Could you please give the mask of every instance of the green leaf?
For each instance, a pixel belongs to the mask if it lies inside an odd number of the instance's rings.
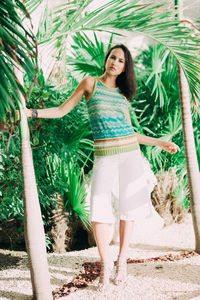
[[[167,11],[164,5],[147,4],[141,4],[139,0],[124,2],[124,0],[115,0],[106,3],[95,10],[88,13],[84,13],[84,9],[91,2],[85,1],[83,6],[81,2],[66,3],[62,6],[62,10],[66,12],[65,17],[59,18],[61,6],[58,13],[54,11],[55,17],[53,21],[52,31],[53,35],[50,41],[49,37],[46,39],[55,45],[55,40],[59,41],[59,48],[56,50],[59,60],[65,60],[66,46],[66,39],[78,32],[87,30],[108,32],[116,34],[125,34],[126,32],[140,34],[144,35],[162,45],[165,50],[175,57],[184,71],[189,84],[191,95],[198,98],[200,91],[200,69],[196,66],[200,65],[199,51],[197,46],[200,42],[200,37],[193,29],[186,26],[183,22],[181,23],[174,19],[174,12],[172,9]],[[160,100],[162,104],[166,95],[164,88],[161,81],[160,87],[155,96],[158,97],[158,93],[163,93],[163,99]],[[76,68],[82,68],[86,69],[85,65],[80,65]],[[93,71],[88,68],[86,72]],[[59,23],[59,30],[57,26]]]
[[[34,75],[35,69],[33,62],[31,57],[36,57],[35,48],[35,40],[34,36],[27,31],[23,26],[22,21],[18,14],[20,11],[28,15],[27,11],[24,5],[18,0],[10,0],[4,1],[0,4],[0,9],[4,13],[0,15],[0,42],[1,40],[0,49],[0,69],[5,73],[0,75],[1,79],[0,84],[0,114],[1,112],[0,118],[4,118],[7,111],[10,110],[13,112],[14,107],[18,106],[20,102],[19,91],[21,91],[24,95],[24,90],[22,86],[18,83],[15,73],[14,69],[18,64],[28,73]]]
[[[163,267],[163,265],[159,264],[160,265],[156,265],[155,268],[158,269],[162,269]]]

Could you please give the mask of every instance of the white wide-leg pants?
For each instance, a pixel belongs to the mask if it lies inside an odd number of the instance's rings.
[[[111,192],[117,176],[119,181],[119,210],[118,215],[120,220],[130,220],[139,221],[152,215],[153,207],[151,203],[150,194],[147,187],[147,182],[140,150],[133,150],[133,151],[107,156],[96,156],[94,162],[92,179],[91,190],[91,203],[90,220],[91,222],[110,223],[115,223],[115,218],[113,212]]]

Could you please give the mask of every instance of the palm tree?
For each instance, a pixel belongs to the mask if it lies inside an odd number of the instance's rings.
[[[178,143],[183,153],[184,151],[182,146],[182,134],[181,111],[179,104],[179,92],[177,66],[175,58],[169,54],[169,51],[163,50],[163,46],[159,45],[150,46],[148,50],[144,50],[135,60],[138,79],[140,83],[138,100],[134,99],[133,104],[134,109],[129,112],[133,115],[133,125],[136,126],[136,130],[142,133],[149,133],[167,140],[171,140],[174,136],[177,144]],[[73,73],[77,72],[81,74],[93,76],[98,76],[102,74],[103,66],[103,59],[105,55],[104,43],[98,39],[94,32],[94,42],[84,35],[78,34],[74,37],[73,52],[73,57],[68,57],[68,64],[73,65]],[[175,190],[177,203],[186,204],[187,193],[187,189],[184,184],[186,181],[185,173],[186,174],[184,153],[175,156],[167,155],[161,151],[161,148],[145,147],[147,158],[152,161],[154,170],[158,172],[161,168],[168,170],[170,166],[177,164],[176,171],[179,175],[180,181]],[[175,173],[169,171],[165,173],[167,177],[169,176],[177,180],[177,175],[171,176]],[[173,195],[172,205],[175,207],[176,203]],[[186,208],[182,211],[186,213]],[[175,209],[174,214],[178,211]],[[112,40],[112,35],[109,44]],[[164,208],[162,203],[161,207]],[[137,115],[135,112],[137,109]],[[183,176],[185,178],[183,182]],[[170,165],[171,158],[172,161]]]
[[[21,147],[23,171],[24,191],[24,220],[26,247],[29,259],[33,292],[33,298],[43,300],[52,299],[46,252],[45,238],[36,184],[31,149],[29,139],[29,132],[26,117],[23,111],[23,107],[26,103],[22,96],[24,90],[16,74],[18,68],[22,69],[34,78],[34,65],[29,56],[36,57],[36,49],[34,36],[24,29],[20,18],[17,13],[22,12],[28,16],[28,12],[20,0],[2,0],[0,6],[0,73],[1,77],[0,88],[0,108],[1,118],[5,118],[6,112],[9,110],[15,111],[16,106],[20,106],[21,116]]]
[[[181,112],[182,120],[183,136],[185,152],[185,156],[187,168],[187,173],[189,189],[190,197],[190,205],[192,214],[194,231],[195,235],[195,251],[200,254],[200,187],[199,183],[200,177],[199,169],[196,152],[192,122],[191,110],[190,105],[190,99],[187,80],[186,79],[183,71],[179,66],[179,78],[180,98]]]
[[[24,223],[25,235],[26,247],[29,258],[31,277],[32,286],[34,299],[44,300],[48,299],[52,299],[51,287],[50,282],[50,278],[48,270],[48,265],[46,253],[46,249],[45,236],[40,206],[39,202],[36,182],[31,148],[30,143],[29,131],[26,117],[23,111],[22,105],[20,109],[21,115],[21,122],[20,126],[21,136],[21,149],[23,172],[24,196]]]
[[[66,42],[69,35],[73,35],[77,32],[89,30],[98,31],[102,31],[120,34],[128,32],[142,34],[159,43],[175,57],[180,67],[180,87],[183,86],[183,71],[187,79],[193,102],[197,106],[196,99],[198,99],[200,91],[200,64],[199,51],[196,45],[199,45],[200,41],[199,35],[195,33],[192,29],[184,25],[184,22],[180,22],[174,18],[174,12],[169,10],[163,9],[161,5],[149,5],[141,4],[137,0],[124,3],[124,0],[114,0],[89,13],[84,13],[85,8],[93,1],[91,0],[82,1],[78,4],[65,3],[60,5],[56,11],[50,38],[50,30],[46,36],[44,33],[42,43],[49,43],[54,50],[54,56],[57,55],[59,62],[66,61]],[[193,136],[191,114],[189,107],[189,97],[186,103],[186,96],[181,92],[182,122],[186,154],[186,158],[188,169],[188,176],[190,191],[190,195],[193,214],[193,218],[196,241],[196,245],[195,250],[200,253],[200,219],[197,218],[200,216],[200,189],[198,181],[199,177],[198,165],[195,152],[195,146]],[[191,142],[192,148],[189,149],[187,141]],[[190,118],[190,122],[186,123],[186,118]],[[187,112],[182,108],[187,106]],[[186,125],[189,130],[186,130]]]
[[[199,66],[200,60],[197,55],[198,51],[196,47],[199,43],[199,37],[189,28],[185,27],[183,23],[179,24],[179,21],[173,19],[170,11],[166,11],[159,5],[145,5],[136,0],[124,3],[124,0],[113,0],[97,9],[91,12],[84,14],[85,9],[91,4],[92,0],[85,0],[69,3],[64,2],[55,12],[52,29],[48,34],[43,36],[43,43],[50,42],[50,47],[55,49],[54,53],[60,64],[66,56],[66,41],[68,36],[77,32],[89,30],[111,32],[121,35],[122,33],[137,33],[145,35],[160,43],[174,55],[184,71],[188,81],[191,94],[193,98],[198,97],[200,90],[200,73]],[[11,13],[14,17],[13,21],[21,27],[23,34],[17,34],[14,25],[11,37],[19,36],[19,39],[23,39],[26,46],[21,42],[17,48],[16,46],[19,42],[18,38],[11,42],[10,46],[2,50],[2,42],[1,45],[1,53],[7,49],[6,63],[8,61],[21,64],[28,74],[30,70],[31,63],[24,51],[23,46],[29,48],[31,55],[34,48],[27,41],[24,35],[31,37],[29,33],[24,30],[20,20],[16,17],[14,2],[10,0],[7,1],[3,0],[1,8],[2,13],[0,21],[2,25],[0,33],[1,40],[6,46],[5,39],[7,32],[1,30],[6,26],[4,18],[6,4],[9,18]],[[15,94],[15,89],[20,88],[22,91],[22,87],[16,83],[11,68],[7,69],[1,59],[1,70],[7,71],[6,77],[1,74],[2,80],[4,80],[4,85],[0,85],[1,95],[0,112],[5,113],[12,105],[12,98],[8,96],[10,92],[5,87],[8,81],[17,103],[20,99]],[[20,1],[16,0],[15,2],[22,10],[26,10]],[[24,3],[33,3],[36,1],[28,0]],[[33,289],[35,292],[35,285]]]
[[[168,10],[161,5],[140,4],[139,0],[125,2],[122,0],[113,0],[89,13],[89,8],[93,0],[86,0],[69,3],[62,1],[58,8],[51,13],[51,20],[52,26],[48,30],[44,30],[46,24],[48,24],[48,15],[45,14],[46,18],[42,19],[43,23],[40,24],[40,28],[43,28],[40,37],[40,44],[45,46],[45,59],[55,57],[60,68],[62,65],[66,66],[67,58],[66,54],[68,37],[72,36],[78,32],[93,31],[108,32],[119,35],[130,35],[133,33],[141,34],[159,43],[173,55],[181,65],[187,76],[189,83],[190,90],[192,95],[197,97],[200,90],[200,80],[199,75],[200,71],[197,66],[200,61],[198,54],[198,50],[196,47],[200,39],[198,35],[195,35],[193,31],[182,23],[180,24],[173,16],[173,10]],[[193,72],[190,71],[192,66]]]
[[[1,119],[5,117],[6,112],[10,110],[14,111],[16,107],[16,104],[20,103],[19,93],[15,92],[20,90],[24,94],[23,87],[19,83],[17,77],[13,71],[13,67],[19,68],[19,66],[32,77],[34,77],[34,70],[35,68],[31,58],[32,56],[33,60],[36,56],[36,48],[35,39],[33,35],[27,30],[22,26],[21,20],[16,11],[17,7],[21,13],[25,13],[28,17],[28,13],[26,9],[19,0],[10,0],[8,1],[2,0],[0,6],[0,76],[1,80],[0,85],[0,115]]]
[[[180,100],[181,112],[182,120],[183,136],[185,152],[185,156],[187,168],[187,173],[189,189],[190,197],[190,205],[192,213],[194,231],[195,235],[195,251],[200,254],[200,187],[199,183],[200,177],[199,168],[195,146],[194,133],[193,134],[192,118],[190,104],[190,96],[189,92],[188,85],[185,74],[181,68],[179,62],[178,71],[179,80]],[[174,0],[175,7],[180,11],[176,15],[179,20],[182,16],[182,1]]]

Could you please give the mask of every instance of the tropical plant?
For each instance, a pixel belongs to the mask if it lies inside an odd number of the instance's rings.
[[[29,134],[26,117],[23,111],[23,106],[25,106],[25,94],[21,82],[19,70],[24,70],[30,77],[34,78],[35,71],[36,67],[32,60],[36,60],[36,42],[33,34],[24,28],[21,19],[19,15],[19,11],[24,13],[28,17],[30,17],[23,3],[18,0],[3,1],[0,4],[0,60],[0,76],[1,80],[0,85],[0,107],[1,119],[5,117],[7,110],[13,112],[17,106],[20,108],[21,122],[20,121],[22,165],[23,166],[24,200],[24,215],[25,233],[26,247],[28,254],[30,265],[31,279],[34,298],[43,299],[48,299],[52,298],[46,253],[45,237],[38,197],[32,158],[32,154],[29,141]],[[41,269],[38,273],[38,264]]]
[[[187,175],[186,170],[183,169],[179,174],[179,178],[178,185],[175,187],[173,195],[176,200],[177,203],[179,207],[188,209],[190,205],[189,196],[189,192],[187,180]],[[178,167],[177,170],[179,173]]]
[[[183,172],[182,174],[185,179],[179,182],[177,175],[177,171],[176,166],[171,168],[167,171],[160,170],[156,175],[157,183],[153,191],[151,196],[152,198],[152,202],[155,208],[164,220],[164,226],[171,224],[173,222],[181,222],[184,218],[188,211],[188,193],[187,182]]]
[[[52,36],[47,36],[43,41],[51,41],[51,44],[56,45],[56,56],[62,66],[61,61],[66,61],[65,59],[61,60],[62,56],[66,57],[66,37],[72,33],[87,30],[102,30],[111,32],[115,31],[119,33],[122,30],[144,34],[162,44],[176,57],[184,71],[187,78],[193,99],[199,94],[200,86],[200,76],[198,50],[195,46],[199,44],[199,37],[189,28],[185,27],[183,23],[179,24],[178,20],[172,20],[172,14],[161,9],[161,6],[141,5],[139,1],[124,2],[123,0],[114,0],[91,12],[83,15],[83,12],[92,1],[88,0],[89,1],[79,1],[62,5],[59,8],[54,15],[53,24],[53,28],[51,32]],[[9,103],[8,99],[6,99],[4,103]]]
[[[130,113],[133,126],[135,130],[143,134],[162,138],[166,140],[172,140],[180,146],[183,151],[181,118],[179,103],[179,96],[177,67],[175,58],[167,51],[165,51],[161,45],[158,45],[153,47],[150,46],[148,50],[143,51],[135,60],[136,70],[136,76],[138,80],[138,92],[136,98],[130,105]],[[151,163],[154,173],[157,173],[160,169],[167,170],[176,163],[178,158],[179,165],[184,165],[184,155],[182,155],[182,151],[175,156],[172,156],[162,151],[161,148],[147,146],[142,148],[145,155]]]
[[[54,252],[59,253],[64,253],[71,250],[72,245],[75,234],[76,226],[72,226],[74,225],[74,223],[70,223],[69,216],[69,212],[64,211],[64,207],[63,198],[62,194],[58,193],[55,195],[56,199],[56,207],[52,210],[51,223],[51,229],[48,235],[50,238],[52,244],[52,248]]]
[[[56,203],[54,199],[54,194],[62,191],[63,187],[60,179],[55,169],[49,170],[49,166],[53,164],[55,156],[67,163],[72,159],[78,163],[81,169],[82,167],[86,173],[92,168],[93,144],[86,106],[82,100],[71,113],[60,119],[48,120],[30,120],[29,123],[31,130],[31,140],[36,176],[38,181],[37,185],[45,230],[48,230],[48,220],[51,215],[51,209],[55,207]],[[2,218],[6,219],[14,217],[18,219],[23,218],[22,184],[20,150],[20,146],[19,131],[16,123],[13,132],[9,126],[9,119],[4,122],[6,129],[0,137],[1,153],[1,174],[0,189],[2,193],[1,197],[0,214]],[[39,107],[60,105],[69,95],[76,84],[71,76],[69,80],[66,88],[57,87],[50,82],[45,81],[41,69],[36,77],[37,84],[32,85],[32,91],[29,100],[29,105]],[[25,91],[29,91],[32,81],[26,75],[25,78]],[[12,191],[9,189],[12,185]],[[7,148],[7,152],[3,150]],[[9,141],[9,148],[7,146]]]
[[[68,181],[63,179],[61,169],[66,167],[69,162],[73,163],[77,168],[82,169],[87,173],[92,166],[93,142],[91,138],[91,130],[89,124],[88,115],[85,104],[82,100],[72,111],[63,118],[50,120],[38,119],[29,121],[32,133],[31,140],[33,144],[33,151],[35,164],[36,174],[38,181],[38,188],[41,204],[46,203],[47,206],[45,211],[43,210],[47,220],[46,231],[50,230],[50,220],[52,220],[53,227],[51,230],[51,236],[53,240],[52,246],[54,251],[62,252],[66,249],[69,250],[72,245],[73,236],[75,235],[75,228],[72,228],[73,222],[71,218],[69,221],[69,211],[64,212],[62,205],[64,191],[68,191]],[[52,106],[60,105],[70,94],[76,84],[71,76],[68,77],[67,88],[63,88],[54,85],[50,82],[46,82],[41,71],[39,74],[39,85],[34,85],[31,93],[29,106],[33,106],[36,103],[35,107]],[[83,205],[79,213],[81,217],[85,214]],[[31,82],[26,80],[26,88],[29,89]],[[74,200],[78,201],[78,197]],[[58,239],[58,231],[60,236]],[[57,197],[54,195],[61,195]]]
[[[1,190],[0,199],[0,219],[5,220],[15,218],[18,220],[22,220],[24,215],[23,207],[22,192],[22,175],[20,171],[21,169],[20,153],[19,146],[19,138],[16,144],[17,147],[13,149],[6,153],[3,149],[6,143],[1,140],[2,152],[1,156],[0,169],[0,192]],[[13,138],[12,136],[10,147],[13,143]],[[5,136],[4,135],[4,139],[7,140]]]
[[[195,141],[194,139],[193,128],[191,111],[190,102],[190,96],[188,84],[184,73],[179,62],[178,67],[179,88],[180,94],[180,101],[183,130],[183,137],[187,170],[188,185],[189,187],[191,206],[192,215],[194,231],[195,235],[195,250],[200,254],[200,187],[199,183],[200,175],[195,146]],[[179,12],[176,19],[180,19],[180,15],[182,15],[181,10],[182,5],[178,4],[182,1],[177,1],[177,3],[180,7]],[[190,66],[190,72],[192,72],[192,68]],[[198,63],[197,67],[200,69]]]
[[[102,75],[104,66],[104,59],[108,49],[111,47],[113,39],[113,34],[110,35],[110,38],[106,47],[104,43],[100,40],[95,32],[93,32],[93,36],[94,42],[84,33],[77,33],[73,37],[74,42],[72,46],[73,51],[72,51],[71,55],[67,57],[67,63],[72,66],[72,70],[73,74],[77,71],[84,76],[89,74],[91,76],[98,76]]]
[[[21,152],[22,156],[23,176],[24,196],[23,200],[24,212],[24,230],[25,235],[26,247],[28,254],[30,263],[31,281],[32,281],[33,297],[37,299],[51,299],[52,296],[51,291],[50,278],[48,270],[48,265],[46,253],[46,242],[44,229],[42,219],[41,209],[40,207],[33,163],[28,126],[26,116],[21,106],[20,112],[21,118],[20,126],[21,136]],[[38,265],[41,269],[38,276]]]
[[[182,134],[181,113],[179,103],[179,92],[177,68],[176,60],[168,53],[168,56],[164,51],[163,54],[157,47],[150,47],[149,49],[144,51],[137,57],[135,62],[138,81],[138,93],[136,99],[131,104],[130,111],[133,127],[139,132],[148,135],[148,134],[168,140],[172,140],[181,147],[181,152],[174,156],[168,155],[158,148],[147,147],[143,148],[144,154],[152,162],[152,167],[155,173],[161,168],[165,170],[174,165],[180,166],[180,168],[186,168],[185,161]],[[197,116],[195,111],[192,112],[195,139],[197,148],[197,153],[199,156],[198,143],[198,139],[199,117]],[[164,101],[162,106],[158,96],[156,99],[152,88],[159,85],[160,81],[162,88],[168,92],[162,95]],[[158,55],[153,54],[157,49],[159,50],[160,56],[160,61],[162,61],[162,65],[160,65],[160,71],[157,75],[155,68],[154,70],[155,63],[153,63],[154,57],[159,57]],[[159,81],[154,82],[153,77],[155,81],[158,76],[160,77]],[[164,56],[166,60],[162,60]],[[149,78],[153,78],[150,81]],[[158,87],[159,90],[162,90]]]
[[[47,176],[53,186],[59,182],[59,194],[63,195],[64,206],[64,210],[68,211],[72,217],[71,222],[73,223],[74,212],[78,216],[83,224],[86,228],[90,227],[88,216],[88,211],[85,206],[85,199],[86,195],[84,183],[82,178],[84,169],[80,167],[73,157],[65,161],[65,156],[62,157],[62,159],[55,154],[52,158],[52,156],[48,157],[46,166],[47,172]]]
[[[64,209],[70,212],[72,219],[74,218],[74,214],[77,214],[84,226],[88,229],[90,228],[89,217],[89,211],[85,203],[86,193],[85,185],[83,179],[82,180],[83,174],[83,169],[81,169],[71,161],[65,166],[67,167],[62,168],[62,181],[67,183],[66,184],[66,189],[64,193]]]
[[[178,20],[174,20],[174,10],[166,10],[164,5],[141,4],[139,0],[135,0],[130,2],[125,2],[122,0],[113,0],[90,12],[91,8],[92,0],[87,0],[83,1],[77,1],[66,3],[60,2],[60,5],[54,9],[51,15],[52,21],[52,28],[45,32],[40,42],[50,49],[49,54],[58,58],[59,66],[61,66],[60,62],[66,60],[66,41],[68,37],[73,35],[77,32],[89,30],[96,31],[101,31],[113,33],[120,35],[125,32],[132,32],[145,35],[159,43],[173,55],[181,65],[187,77],[192,95],[198,96],[199,90],[199,70],[198,66],[199,62],[198,53],[196,46],[199,42],[199,37],[189,28],[182,23],[180,24]],[[192,67],[188,62],[192,62]]]
[[[200,209],[200,187],[199,182],[200,176],[198,162],[196,153],[194,136],[193,131],[191,111],[190,104],[190,98],[187,81],[183,72],[179,66],[179,80],[180,94],[180,98],[182,117],[183,131],[183,135],[185,154],[187,169],[187,173],[188,183],[190,195],[191,209],[193,221],[193,225],[195,234],[195,250],[200,254],[200,213],[199,215]]]
[[[181,147],[181,152],[174,156],[163,152],[161,148],[143,147],[142,149],[145,155],[151,163],[152,168],[156,174],[161,170],[167,170],[176,165],[178,166],[177,171],[177,175],[180,181],[179,193],[176,193],[177,197],[177,202],[180,203],[180,199],[181,184],[186,185],[183,181],[182,172],[186,170],[186,166],[183,147],[182,134],[181,113],[179,103],[179,97],[178,76],[176,59],[172,56],[168,50],[166,51],[162,45],[156,45],[144,51],[136,58],[135,63],[139,89],[138,87],[139,92],[135,100],[131,103],[130,112],[134,128],[138,131],[147,135],[153,135],[168,140],[172,140]],[[83,74],[94,76],[99,76],[98,72],[95,74],[93,69],[90,69],[91,59],[96,66],[95,59],[96,55],[92,58],[86,55],[81,59],[85,62],[80,64],[79,53],[74,52],[74,57],[71,62],[73,69]],[[78,45],[82,45],[81,53],[85,53],[90,42],[86,44],[80,41],[82,35],[79,35],[79,39],[74,39],[74,42]],[[99,53],[102,48],[97,44],[92,44],[92,53]],[[185,196],[185,202],[188,202],[187,194],[182,191],[182,195]],[[73,48],[78,50],[78,46]],[[97,51],[96,47],[100,47]],[[85,40],[84,35],[82,40]]]
[[[0,6],[0,41],[1,39],[0,48],[0,98],[0,119],[5,118],[5,114],[9,111],[13,112],[16,107],[16,104],[20,102],[19,93],[15,92],[19,90],[24,95],[24,90],[21,84],[20,84],[14,71],[14,67],[18,68],[19,67],[29,74],[30,77],[34,77],[35,69],[33,61],[36,57],[36,44],[35,37],[30,33],[29,29],[25,29],[22,24],[21,20],[17,12],[19,11],[27,17],[29,17],[28,11],[22,2],[18,0],[2,0]]]
[[[177,86],[178,74],[175,60],[172,65],[168,61],[167,65],[168,69],[162,65],[162,70],[159,75],[161,84],[164,82],[163,87],[168,86],[168,98],[163,94],[164,103],[167,104],[161,108],[156,103],[151,107],[151,103],[155,102],[152,98],[152,92],[150,95],[148,91],[155,91],[149,84],[149,80],[147,86],[148,87],[147,92],[142,95],[139,95],[139,100],[138,104],[141,111],[137,112],[138,107],[136,104],[136,112],[133,113],[133,122],[138,129],[145,132],[147,127],[147,135],[150,129],[153,133],[162,132],[159,137],[166,139],[172,139],[181,147],[181,151],[178,155],[170,157],[167,154],[163,155],[161,149],[155,148],[153,150],[148,147],[144,150],[146,155],[153,163],[154,171],[158,171],[160,167],[166,171],[171,165],[178,165],[178,174],[181,185],[177,187],[175,195],[177,196],[185,196],[185,203],[188,203],[188,199],[185,186],[185,181],[187,177],[182,178],[181,172],[186,170],[186,160],[184,156],[184,150],[182,136],[181,116],[179,102],[179,87]],[[199,128],[199,118],[193,110],[193,122],[194,126]],[[196,251],[199,251],[199,242],[198,225],[193,226],[197,232],[196,235]],[[152,116],[149,123],[146,117],[150,106],[152,109],[152,113],[149,112]],[[197,148],[197,153],[199,153],[197,130],[194,131]],[[199,186],[198,172],[196,172],[195,178],[196,182],[194,190]],[[197,203],[196,208],[194,208],[193,217],[199,215],[194,211],[198,211],[199,208]],[[169,73],[170,64],[176,71],[176,76],[173,76],[172,68]],[[186,153],[193,153],[193,157],[195,158],[194,151],[186,151]],[[190,126],[190,138],[192,138],[193,133]],[[165,76],[169,74],[168,80],[165,80]],[[140,84],[140,91],[144,90]],[[155,86],[159,85],[159,81],[157,81]],[[155,123],[159,125],[155,129]],[[157,121],[153,124],[155,117]],[[197,170],[199,170],[198,165],[196,163]],[[191,197],[191,208],[193,206]],[[188,144],[192,146],[192,141]],[[199,194],[196,190],[195,195]],[[193,161],[193,166],[196,164]],[[140,76],[142,72],[140,69]],[[153,110],[154,105],[156,109]],[[177,204],[179,200],[177,197]],[[175,81],[176,85],[173,85]]]

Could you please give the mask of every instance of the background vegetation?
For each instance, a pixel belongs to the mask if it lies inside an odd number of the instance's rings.
[[[84,201],[86,193],[85,186],[85,177],[91,171],[93,162],[93,144],[88,116],[85,102],[83,98],[73,111],[61,119],[43,119],[29,120],[35,169],[45,231],[49,231],[51,226],[52,210],[56,208],[57,199],[56,195],[60,193],[64,202],[65,211],[69,212],[69,217],[71,224],[78,215],[84,226],[88,227],[88,210]],[[167,171],[174,169],[179,181],[172,192],[178,204],[188,209],[189,203],[185,161],[183,145],[178,81],[177,60],[162,44],[158,43],[142,51],[135,59],[135,67],[138,86],[138,92],[136,98],[130,103],[130,111],[132,123],[135,130],[143,134],[171,140],[181,147],[181,152],[173,156],[164,152],[158,148],[153,148],[149,146],[141,147],[143,153],[150,163],[153,171],[156,175],[161,171]],[[113,35],[108,36],[106,47],[97,34],[90,38],[84,33],[78,33],[73,35],[73,44],[71,53],[67,58],[68,71],[64,87],[53,79],[45,80],[42,69],[39,70],[34,81],[28,76],[24,75],[24,92],[29,95],[29,101],[27,107],[39,108],[57,106],[70,96],[78,83],[77,79],[87,75],[98,76],[103,72],[103,59],[107,50],[113,44]],[[0,220],[8,220],[13,219],[17,220],[17,228],[19,232],[23,230],[23,204],[20,150],[20,141],[18,123],[11,113],[7,113],[1,122],[0,153]],[[199,113],[193,105],[193,124],[198,160],[200,167],[200,130]],[[48,40],[49,33],[45,27],[45,20],[42,20],[41,32],[36,35],[42,40]],[[58,53],[64,52],[63,47],[59,47],[58,38],[56,38]],[[57,24],[58,20],[54,19],[54,26],[58,26],[60,31],[62,26]],[[86,13],[84,17],[87,25],[89,18]],[[99,19],[99,27],[103,26]],[[70,14],[76,14],[73,9]]]

